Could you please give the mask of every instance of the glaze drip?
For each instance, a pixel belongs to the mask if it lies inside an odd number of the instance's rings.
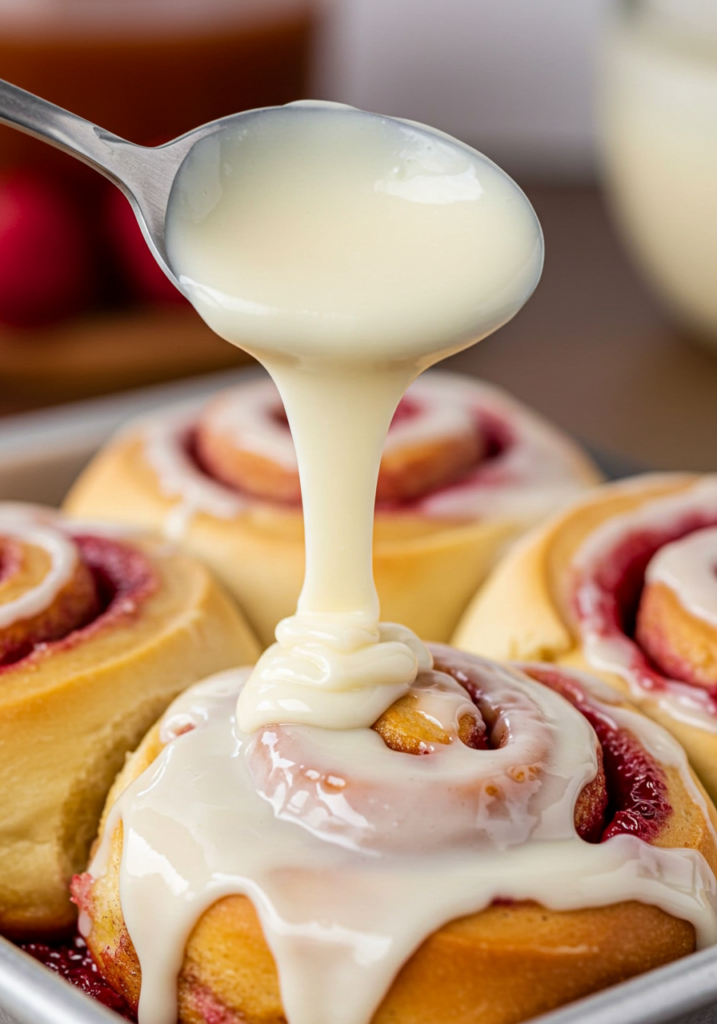
[[[496,899],[533,900],[557,910],[639,899],[694,923],[700,946],[717,939],[717,889],[710,869],[697,851],[657,848],[624,831],[596,845],[578,838],[574,818],[577,796],[596,774],[596,735],[585,717],[563,697],[515,670],[439,647],[434,653],[443,670],[420,674],[415,691],[448,726],[470,701],[455,677],[467,678],[481,695],[484,719],[490,723],[491,749],[472,749],[457,741],[418,756],[391,751],[373,730],[359,729],[339,733],[302,725],[265,726],[249,736],[240,731],[233,716],[238,691],[245,683],[247,671],[227,672],[187,691],[161,720],[161,739],[168,744],[151,767],[124,791],[112,811],[90,871],[95,878],[105,870],[112,833],[121,819],[124,837],[120,885],[123,914],[142,967],[140,1024],[175,1024],[176,981],[187,936],[203,911],[227,894],[244,893],[253,901],[278,968],[285,1013],[291,1024],[363,1024],[371,1018],[397,972],[426,936],[452,919],[481,910]],[[689,778],[684,753],[660,728],[637,714],[590,696],[591,705]],[[582,680],[565,673],[579,690]]]
[[[416,636],[379,623],[379,605],[372,573],[373,512],[382,453],[398,404],[415,377],[440,359],[481,339],[512,317],[536,286],[542,267],[542,237],[537,219],[525,196],[502,171],[476,151],[430,128],[337,105],[311,102],[247,113],[239,130],[220,131],[196,142],[175,178],[167,213],[167,252],[179,282],[199,312],[218,334],[253,354],[268,370],[280,394],[296,449],[304,518],[306,572],[296,615],[280,624],[276,639],[241,693],[238,714],[242,728],[251,732],[272,718],[344,729],[367,725],[407,690],[430,659]]]

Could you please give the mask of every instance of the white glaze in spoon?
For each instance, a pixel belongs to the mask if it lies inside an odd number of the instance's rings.
[[[426,367],[492,332],[517,312],[537,284],[542,266],[542,238],[537,218],[523,193],[498,167],[474,150],[432,129],[331,104],[303,103],[246,114],[238,131],[218,133],[197,143],[178,172],[168,206],[167,243],[170,262],[184,290],[216,333],[254,354],[269,370],[281,393],[296,447],[304,508],[307,570],[296,616],[278,625],[277,643],[262,657],[240,700],[239,719],[246,732],[272,721],[300,721],[331,728],[369,726],[431,663],[421,643],[405,629],[379,624],[379,607],[371,570],[374,499],[382,449],[397,404],[411,381]]]

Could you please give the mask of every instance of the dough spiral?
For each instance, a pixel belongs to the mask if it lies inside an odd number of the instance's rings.
[[[717,477],[665,474],[644,476],[604,486],[539,529],[504,560],[466,614],[454,639],[459,646],[495,657],[538,657],[595,671],[678,737],[712,796],[717,795]]]
[[[74,882],[83,932],[104,976],[139,1012],[140,1022],[207,1022],[224,1018],[256,1023],[412,1024],[438,1018],[447,1003],[465,1007],[466,1021],[510,1024],[684,954],[717,936],[714,815],[672,738],[592,679],[547,666],[505,667],[442,647],[434,647],[435,666],[371,728],[337,734],[309,726],[267,726],[246,737],[234,725],[233,709],[245,675],[227,672],[186,692],[153,729],[121,774],[108,801],[99,844],[88,872]]]
[[[107,791],[127,752],[133,748],[154,719],[182,689],[210,671],[255,658],[257,647],[249,629],[203,568],[159,539],[88,523],[73,523],[52,510],[34,506],[0,505],[0,789],[4,795],[0,826],[0,932],[19,937],[61,933],[73,925],[76,912],[69,899],[69,881],[85,863]]]

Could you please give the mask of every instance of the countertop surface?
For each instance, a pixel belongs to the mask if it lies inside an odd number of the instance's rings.
[[[612,452],[639,467],[663,469],[717,470],[717,343],[712,351],[687,338],[642,279],[622,247],[597,189],[590,187],[531,186],[522,182],[543,224],[546,241],[546,263],[543,278],[534,296],[518,316],[495,335],[444,364],[501,385],[597,449]],[[36,391],[21,388],[3,370],[0,359],[0,415],[61,402],[59,387],[48,390],[47,375],[38,370]],[[188,371],[177,363],[175,376]],[[118,376],[116,387],[127,386]]]
[[[618,453],[639,466],[662,469],[717,470],[717,341],[712,351],[687,337],[644,282],[624,250],[597,190],[589,187],[525,187],[543,224],[546,242],[546,262],[543,278],[534,296],[517,317],[491,338],[451,359],[446,366],[483,377],[506,388],[568,430],[597,447]]]

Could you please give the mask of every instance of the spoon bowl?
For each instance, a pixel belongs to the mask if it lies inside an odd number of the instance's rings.
[[[491,161],[460,141],[424,125],[360,111],[342,104],[309,100],[245,111],[212,121],[156,148],[134,144],[13,84],[0,80],[0,122],[32,135],[83,161],[112,181],[128,198],[150,250],[166,275],[218,334],[242,348],[268,330],[273,346],[282,332],[297,353],[301,344],[337,352],[336,325],[347,327],[346,343],[362,353],[385,346],[384,331],[414,356],[434,360],[475,342],[510,319],[536,287],[542,267],[543,245],[538,219],[520,188]],[[445,252],[462,253],[455,273],[446,274]],[[279,134],[283,148],[278,154],[260,139]],[[504,246],[506,225],[514,245]],[[234,170],[242,164],[241,188]],[[371,245],[380,230],[380,248]]]

